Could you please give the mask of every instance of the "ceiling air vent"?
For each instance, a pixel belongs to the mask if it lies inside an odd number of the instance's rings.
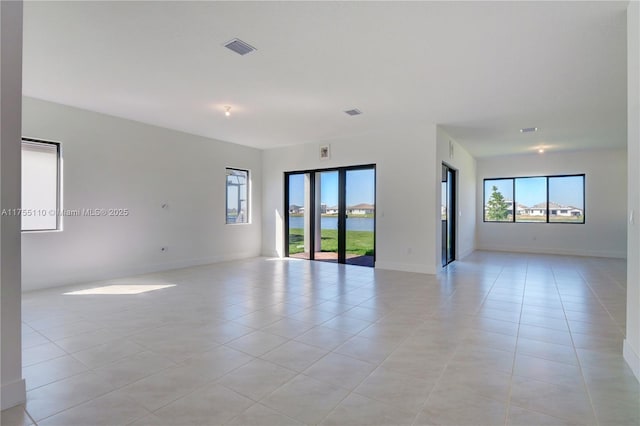
[[[244,55],[256,50],[258,50],[245,42],[236,38],[234,38],[223,45],[227,48],[231,50],[240,55]]]
[[[535,132],[539,129],[536,127],[531,127],[527,128],[524,128],[520,129],[520,132],[523,133]]]
[[[359,115],[363,113],[358,109],[352,109],[350,110],[345,111],[345,113],[351,116]]]

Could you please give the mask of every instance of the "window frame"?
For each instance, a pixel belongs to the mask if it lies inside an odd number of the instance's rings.
[[[250,170],[236,167],[226,167],[225,170],[225,225],[247,225],[251,224],[251,197],[250,174]],[[233,171],[242,172],[246,173],[246,211],[245,213],[246,217],[245,221],[241,222],[230,222],[228,214],[229,190],[228,192],[229,186],[228,181],[229,171]]]
[[[586,224],[586,189],[587,181],[585,172],[575,174],[546,175],[528,176],[501,177],[493,178],[483,178],[483,200],[482,217],[484,223],[499,223],[542,224],[570,224],[581,225]],[[549,205],[550,190],[549,192],[550,179],[557,178],[563,178],[566,177],[582,177],[582,221],[578,222],[574,222],[550,221],[550,210]],[[516,179],[525,179],[528,178],[545,178],[546,188],[546,214],[545,221],[516,221],[517,211],[517,203],[518,205],[516,190]],[[486,200],[487,194],[486,181],[494,181],[497,180],[512,180],[513,208],[513,212],[511,220],[498,221],[486,219]]]
[[[514,222],[519,223],[548,223],[549,219],[549,193],[548,188],[549,176],[528,176],[526,177],[517,177],[513,178],[514,190],[513,189],[514,198]],[[528,179],[544,179],[543,184],[545,195],[545,208],[544,206],[545,214],[544,213],[545,221],[537,220],[518,220],[517,216],[518,206],[518,202],[516,201],[516,195],[518,192],[518,181],[524,181]],[[536,206],[529,206],[532,210]]]
[[[63,180],[62,159],[62,142],[29,137],[21,137],[21,157],[22,155],[22,150],[25,143],[30,144],[51,145],[56,147],[56,216],[56,228],[38,229],[22,229],[22,219],[21,221],[21,232],[28,233],[62,232],[63,228],[63,223],[61,214],[63,207],[63,188],[62,184]],[[21,207],[21,216],[24,214]],[[21,180],[21,193],[23,183]]]
[[[487,178],[483,179],[483,221],[490,223],[513,223],[515,220],[516,207],[515,204],[515,178],[502,177],[498,178]],[[511,193],[513,194],[512,207],[512,220],[499,220],[501,221],[493,220],[486,220],[486,181],[496,181],[499,180],[511,180],[511,184],[512,188]]]

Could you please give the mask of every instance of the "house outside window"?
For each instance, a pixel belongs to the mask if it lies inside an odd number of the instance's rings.
[[[483,218],[484,222],[531,223],[562,223],[585,224],[585,174],[575,175],[519,177],[484,179],[484,211]]]

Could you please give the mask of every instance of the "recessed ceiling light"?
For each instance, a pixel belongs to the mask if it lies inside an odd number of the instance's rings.
[[[344,111],[347,114],[351,116],[359,115],[363,113],[358,109],[356,108]]]
[[[538,128],[536,127],[530,127],[528,128],[524,128],[520,129],[521,134],[522,133],[537,132],[538,130]]]
[[[225,116],[229,117],[231,114],[230,112],[231,106],[225,106]]]
[[[224,48],[225,47],[231,50],[240,55],[245,55],[258,49],[239,39],[235,38],[224,44]]]
[[[540,148],[539,150],[538,148],[538,153],[543,153],[546,151],[542,148]]]

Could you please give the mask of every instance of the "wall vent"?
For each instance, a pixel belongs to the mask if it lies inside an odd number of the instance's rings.
[[[240,55],[245,55],[256,50],[257,49],[243,41],[236,38],[224,43],[224,48],[225,47]]]
[[[358,109],[351,109],[349,110],[343,111],[347,114],[351,116],[359,115],[363,113]]]

